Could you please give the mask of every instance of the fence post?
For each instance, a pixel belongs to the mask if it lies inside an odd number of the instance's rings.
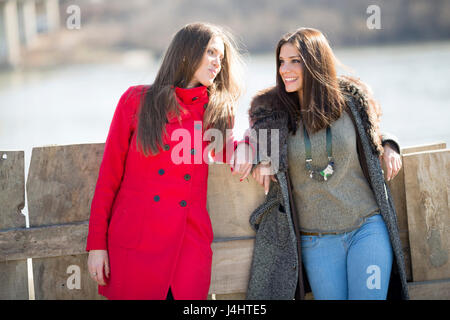
[[[76,145],[33,148],[31,161],[27,183],[27,193],[30,227],[54,226],[51,232],[53,239],[60,239],[62,243],[59,250],[55,250],[50,254],[43,249],[42,254],[35,250],[33,261],[33,270],[35,294],[35,300],[50,299],[104,299],[97,292],[97,285],[89,276],[87,268],[87,254],[84,250],[86,242],[87,230],[87,224],[90,212],[90,205],[93,195],[104,146],[104,144],[88,144],[84,145]],[[77,241],[69,243],[67,231],[70,227],[71,233],[84,234]],[[59,245],[52,240],[51,244],[56,247]],[[60,229],[55,228],[59,225]]]
[[[26,222],[25,217],[20,211],[24,208],[25,196],[24,151],[0,151],[0,233],[4,232],[9,229],[25,227]],[[29,299],[28,290],[27,259],[16,260],[0,261],[0,300],[7,300],[11,299],[18,300],[25,300]]]

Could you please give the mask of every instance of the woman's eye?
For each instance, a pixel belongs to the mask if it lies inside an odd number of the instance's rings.
[[[294,59],[293,62],[296,63],[300,63],[300,60],[296,59]]]

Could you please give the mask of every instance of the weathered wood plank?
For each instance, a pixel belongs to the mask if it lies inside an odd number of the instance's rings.
[[[264,189],[251,177],[240,182],[238,176],[232,176],[231,171],[229,166],[225,164],[210,164],[209,171],[207,201],[207,207],[210,215],[215,237],[227,237],[252,236],[256,233],[251,229],[249,222],[249,218],[251,214],[264,200]]]
[[[88,221],[85,222],[62,225],[47,226],[43,227],[23,228],[14,230],[0,231],[0,261],[9,261],[30,258],[35,258],[54,257],[67,255],[82,254],[86,253],[85,248],[88,229]]]
[[[403,167],[397,175],[393,180],[386,182],[389,187],[393,198],[397,213],[399,228],[401,230],[406,230],[407,232],[408,227],[406,209],[405,185],[404,180],[404,172]],[[402,156],[402,163],[403,161],[403,155],[417,152],[438,150],[445,149],[447,143],[440,142],[436,142],[436,143],[417,146],[408,147],[402,148],[401,152]],[[385,173],[386,178],[387,171],[384,162],[382,162],[382,168]]]
[[[27,194],[30,226],[35,227],[48,225],[65,224],[89,220],[90,206],[94,192],[104,148],[104,143],[99,144],[86,144],[33,148],[31,161],[27,183]],[[39,229],[25,237],[29,240],[34,238],[36,242],[43,242],[47,248],[40,251],[41,255],[62,255],[58,257],[33,258],[33,272],[35,292],[35,299],[98,299],[97,286],[89,277],[87,270],[87,258],[84,250],[87,233],[87,225],[76,227],[61,226],[48,229],[50,238],[46,239]],[[64,285],[67,266],[73,264],[80,268],[83,289],[68,290]],[[39,251],[32,241],[27,243],[32,245],[29,253],[35,254]],[[84,254],[72,256],[68,254],[82,252]],[[61,244],[56,243],[59,235]]]
[[[401,149],[401,154],[405,155],[406,154],[421,152],[425,151],[429,151],[446,149],[447,147],[445,142],[435,142],[433,143],[425,144],[406,147]]]
[[[405,174],[405,187],[408,219],[409,239],[411,251],[411,257],[413,276],[414,281],[423,281],[450,278],[450,264],[449,260],[450,246],[450,219],[448,203],[448,168],[450,160],[450,150],[436,150],[407,154],[403,157]]]
[[[33,148],[27,183],[27,196],[30,226],[48,225],[89,220],[90,206],[94,192],[104,148],[104,144],[80,144],[74,145],[45,147]]]
[[[408,284],[409,293],[411,300],[450,300],[450,279],[442,279],[444,280],[439,280],[420,282],[413,282]]]
[[[25,200],[25,191],[24,187],[25,183],[24,166],[24,151],[0,151],[0,222],[0,230],[18,227],[25,227],[25,216],[20,212],[24,208]]]
[[[87,265],[88,254],[79,254],[77,255],[66,255],[62,257],[56,257],[41,259],[33,259],[33,274],[35,281],[35,298],[38,300],[56,299],[61,300],[103,300],[107,299],[97,293],[97,285],[89,276]]]
[[[25,227],[26,223],[25,216],[20,212],[24,208],[25,200],[25,190],[24,155],[24,151],[0,151],[0,230]],[[27,264],[27,259],[14,261],[0,262],[0,299],[19,299],[24,300],[29,298],[28,289]]]
[[[410,260],[411,260],[410,254],[410,250],[408,230],[408,226],[406,208],[405,186],[404,183],[404,172],[403,167],[392,181],[387,181],[387,185],[391,193],[395,207],[397,215],[400,237],[405,258],[406,273],[408,282],[412,280],[412,273]],[[384,171],[386,176],[387,171],[383,161],[383,165],[382,167]]]
[[[246,292],[248,284],[250,267],[253,254],[254,239],[249,239],[247,240],[238,240],[218,242],[214,242],[212,246],[213,252],[212,275],[211,280],[210,293],[221,294],[229,294],[233,293]]]
[[[406,262],[406,266],[407,280],[412,282],[411,258],[409,241],[408,226],[406,203],[404,172],[403,167],[394,179],[386,182],[391,192],[395,206],[397,214],[399,229],[401,236],[402,245]],[[437,150],[446,148],[446,142],[437,142],[430,144],[401,148],[402,161],[403,163],[403,155],[423,151]],[[387,171],[384,162],[382,162],[382,167],[385,173],[386,178]]]
[[[18,261],[14,261],[0,262],[0,300],[28,300],[28,288],[27,265],[27,260],[20,260]]]

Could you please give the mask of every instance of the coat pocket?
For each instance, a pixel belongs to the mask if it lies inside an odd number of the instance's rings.
[[[143,231],[143,220],[146,209],[143,200],[126,192],[118,195],[114,209],[111,219],[108,231],[108,235],[109,243],[127,248],[136,248],[140,243]]]

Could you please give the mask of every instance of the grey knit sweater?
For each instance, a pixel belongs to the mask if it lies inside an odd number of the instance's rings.
[[[331,124],[332,142],[332,148],[335,167],[334,174],[325,181],[318,181],[309,177],[309,172],[305,166],[305,149],[303,127],[301,121],[295,135],[288,136],[288,157],[290,176],[293,188],[293,198],[298,211],[300,230],[308,232],[336,232],[341,233],[351,231],[361,226],[367,217],[377,214],[379,209],[369,184],[364,175],[357,155],[356,132],[350,117],[345,111],[342,116]],[[326,128],[310,135],[312,162],[313,167],[324,169],[328,163],[326,147]]]

